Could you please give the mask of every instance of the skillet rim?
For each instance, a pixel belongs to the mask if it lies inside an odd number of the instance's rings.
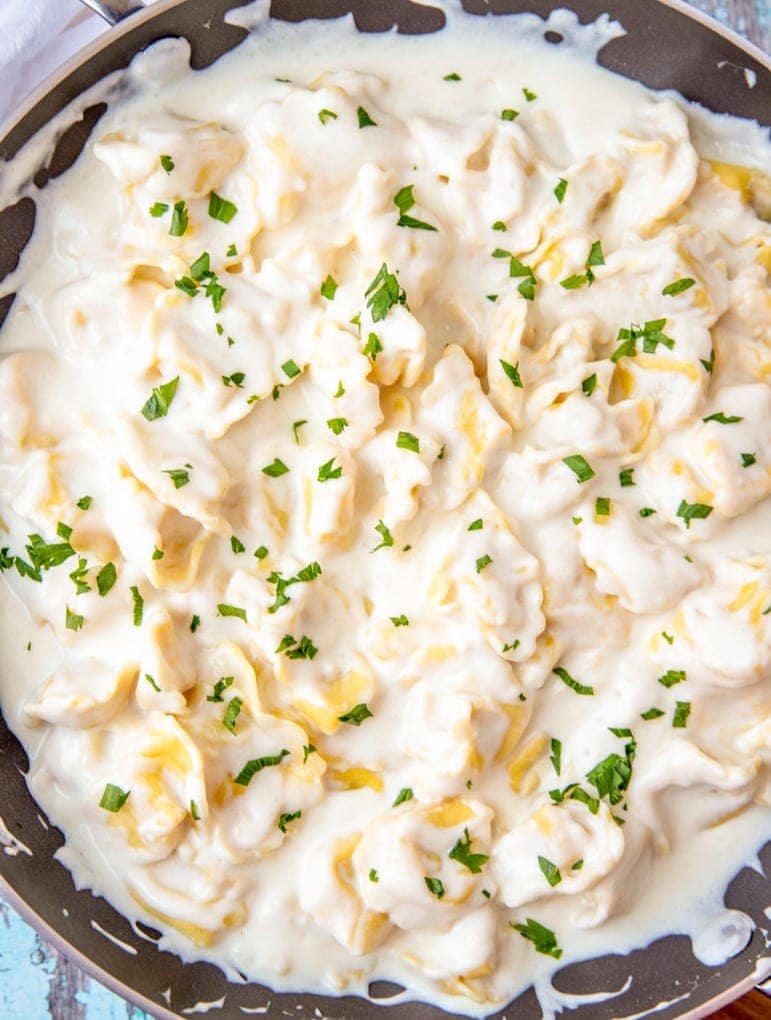
[[[139,26],[185,4],[190,0],[156,0],[148,6],[127,16],[81,48],[45,78],[0,125],[0,153],[8,137],[19,128],[41,102],[105,49]],[[158,1020],[180,1020],[180,1014],[151,1000],[141,992],[125,983],[95,962],[35,911],[0,872],[0,893],[15,911],[61,954],[105,987]],[[750,57],[771,74],[771,54],[767,54],[758,46],[685,0],[648,0],[654,3],[670,8],[721,37],[733,47]],[[756,960],[753,972],[741,981],[719,992],[708,1001],[681,1014],[679,1020],[701,1020],[716,1010],[734,1001],[764,981],[771,973],[771,957],[761,957]],[[102,86],[106,74],[92,85],[80,92],[49,118],[35,131],[28,135],[10,158],[0,157],[0,166],[12,165],[39,131],[48,129],[70,107],[86,107],[90,94]],[[581,0],[564,0],[564,6],[574,10]],[[242,9],[237,5],[230,10]]]

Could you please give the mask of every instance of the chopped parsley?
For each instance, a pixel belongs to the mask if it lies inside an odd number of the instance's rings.
[[[367,306],[371,311],[373,323],[385,319],[392,307],[397,304],[406,304],[406,293],[401,289],[397,277],[389,271],[386,263],[384,262],[366,291]]]
[[[508,228],[504,221],[499,220],[493,223],[492,227],[493,231],[506,232]]]
[[[338,721],[359,727],[365,719],[374,716],[368,707],[366,703],[360,703],[342,715],[338,716]]]
[[[337,399],[344,395],[346,392],[341,380],[338,380],[338,387],[336,393],[333,395],[335,399]]]
[[[112,588],[116,582],[117,578],[117,572],[113,562],[109,562],[100,569],[97,575],[97,588],[100,596],[104,597]]]
[[[484,555],[476,559],[476,570],[477,574],[481,573],[483,569],[493,562],[492,558],[488,554],[484,554]]]
[[[621,487],[628,487],[635,486],[636,484],[633,479],[634,468],[623,468],[619,474],[619,482]]]
[[[246,377],[244,372],[238,371],[229,376],[222,375],[222,383],[227,387],[231,387],[242,388]]]
[[[742,465],[745,468],[756,464],[757,460],[755,453],[741,453]]]
[[[324,125],[330,120],[334,120],[338,119],[338,114],[331,110],[324,108],[319,111],[318,115],[320,122]]]
[[[268,548],[262,544],[255,550],[254,555],[260,561],[264,559],[268,556],[269,552]]]
[[[401,804],[409,801],[413,799],[413,793],[412,788],[406,787],[401,789],[393,803],[393,807],[399,806]]]
[[[167,154],[164,154],[159,157],[159,161],[162,168],[168,175],[174,170],[175,166],[174,162],[171,156]]]
[[[592,815],[596,815],[599,809],[600,802],[597,798],[593,797],[577,783],[570,783],[563,790],[555,789],[549,791],[549,796],[553,803],[558,804],[566,800],[576,800],[584,804]]]
[[[372,868],[369,872],[368,876],[370,881],[374,883],[378,883],[379,879],[378,873],[376,869]]]
[[[338,285],[330,273],[322,283],[320,287],[320,295],[329,300],[334,300],[338,286]]]
[[[408,215],[407,214],[416,204],[413,192],[415,185],[409,185],[400,189],[394,197],[393,201],[400,213],[397,225],[401,227],[437,232],[437,227]]]
[[[168,203],[156,201],[153,205],[149,207],[149,215],[154,218],[161,218],[169,209]]]
[[[665,715],[664,711],[654,706],[642,713],[641,714],[641,718],[646,721],[650,721],[661,717]]]
[[[307,762],[308,757],[313,753],[316,752],[316,747],[311,744],[307,745],[303,745],[303,765]]]
[[[377,126],[377,122],[375,122],[363,106],[359,106],[357,110],[357,115],[359,128],[362,129],[372,126]]]
[[[550,761],[557,775],[561,775],[561,765],[562,743],[559,739],[551,738],[550,747],[551,752]]]
[[[208,215],[212,218],[226,224],[230,223],[238,211],[236,205],[220,196],[216,192],[212,191],[209,198]]]
[[[287,833],[287,826],[292,822],[298,820],[302,817],[302,810],[298,810],[291,813],[282,813],[279,817],[277,824],[278,829],[285,834]]]
[[[696,281],[692,278],[686,278],[681,278],[672,282],[663,288],[662,293],[663,296],[675,296],[687,290],[691,287],[694,286]]]
[[[65,612],[65,628],[76,632],[82,629],[85,622],[85,616],[74,613],[67,605]]]
[[[518,111],[512,108],[507,108],[501,111],[501,119],[505,121],[512,121],[516,119],[519,115]]]
[[[611,513],[611,499],[606,497],[598,497],[595,502],[595,515],[599,517],[609,517]]]
[[[265,768],[279,765],[285,757],[291,753],[288,749],[282,749],[278,754],[271,756],[265,756],[255,759],[249,760],[235,778],[234,781],[237,785],[248,786],[253,776]]]
[[[78,567],[68,575],[75,585],[77,595],[83,594],[92,590],[90,585],[84,579],[88,572],[88,566],[85,558],[79,558],[78,563]]]
[[[480,873],[482,869],[489,859],[488,855],[480,853],[471,853],[471,847],[472,841],[469,835],[467,828],[464,828],[464,839],[459,838],[449,853],[449,858],[454,861],[460,864],[472,873],[476,874]]]
[[[207,702],[220,703],[224,701],[223,694],[226,689],[233,685],[234,681],[234,677],[230,676],[222,677],[215,683],[213,690],[213,694],[207,696]]]
[[[144,600],[137,586],[131,586],[130,591],[133,601],[133,624],[136,628],[142,625],[143,619]]]
[[[555,887],[561,882],[562,878],[559,868],[555,864],[545,857],[538,855],[538,863],[540,868],[550,887]]]
[[[236,617],[246,622],[247,618],[245,609],[240,607],[222,603],[217,605],[218,616],[223,617]]]
[[[309,422],[306,418],[293,422],[292,427],[295,442],[298,446],[300,443],[299,429]]]
[[[527,88],[523,87],[522,91],[527,102],[532,102],[538,98],[536,94]]]
[[[694,519],[707,519],[712,512],[713,507],[706,504],[698,503],[688,504],[685,500],[681,500],[677,512],[677,516],[683,519],[686,525],[686,529],[690,528],[691,521]]]
[[[687,676],[685,670],[674,670],[670,669],[663,675],[658,678],[658,682],[668,689],[682,682],[686,682]]]
[[[240,554],[245,552],[245,546],[241,540],[237,536],[233,535],[230,539],[230,543],[233,554]]]
[[[394,627],[398,628],[399,627],[409,626],[410,622],[406,615],[400,614],[399,616],[395,616],[389,617]]]
[[[577,694],[586,696],[593,695],[595,692],[593,687],[581,683],[572,677],[564,667],[555,667],[552,672],[558,676],[563,682],[567,686]]]
[[[665,317],[660,319],[646,321],[643,326],[633,323],[627,328],[620,329],[617,338],[620,344],[611,356],[611,361],[615,363],[622,357],[634,357],[637,353],[637,341],[642,340],[643,352],[652,354],[656,352],[657,346],[661,344],[671,351],[674,347],[675,340],[663,333],[667,321]]]
[[[677,701],[673,717],[672,728],[685,728],[691,711],[691,703],[686,701]]]
[[[381,541],[372,551],[373,553],[384,547],[390,547],[394,545],[394,541],[390,531],[381,519],[375,527],[375,530],[381,535]]]
[[[290,469],[286,466],[286,464],[278,458],[275,458],[272,463],[262,468],[262,472],[270,477],[279,477],[289,472]]]
[[[99,805],[103,809],[116,814],[124,805],[129,797],[131,791],[124,791],[118,786],[111,783],[106,783]]]
[[[342,466],[334,467],[335,458],[333,457],[319,467],[317,478],[319,482],[325,482],[330,480],[339,479],[342,475]]]
[[[173,211],[169,233],[171,236],[182,237],[186,231],[188,226],[188,214],[185,202],[181,200],[174,203]]]
[[[440,879],[426,876],[424,879],[425,884],[431,894],[440,900],[445,896],[445,890],[443,884]]]
[[[563,463],[576,475],[579,485],[585,482],[596,476],[594,471],[583,456],[579,454],[575,454],[563,459]]]
[[[702,421],[706,423],[713,422],[720,424],[730,424],[739,423],[745,419],[741,416],[732,415],[727,416],[721,411],[703,418]]]
[[[376,333],[370,332],[366,343],[363,349],[363,354],[371,358],[374,363],[377,359],[377,355],[382,352],[383,348],[382,343]]]
[[[568,185],[568,181],[563,178],[559,178],[558,182],[553,191],[558,203],[562,204],[566,193]]]
[[[639,510],[639,516],[642,518],[646,518],[655,514],[656,510],[652,508],[648,507],[644,507]]]
[[[318,652],[318,648],[309,637],[303,635],[299,642],[291,635],[285,634],[281,641],[275,650],[275,654],[285,653],[288,659],[297,660],[301,659],[312,660]]]
[[[622,801],[631,777],[635,745],[633,740],[627,747],[627,751],[624,757],[614,752],[610,754],[586,773],[587,780],[596,788],[599,799],[607,797],[610,804],[614,805]]]
[[[587,396],[591,396],[596,388],[597,378],[596,372],[583,380],[581,386],[583,393]]]
[[[334,418],[328,419],[326,423],[328,428],[332,431],[334,435],[338,436],[347,428],[349,424],[347,419],[343,417]]]
[[[591,285],[595,279],[595,275],[591,267],[605,265],[605,261],[600,241],[599,240],[592,243],[585,265],[585,272],[582,274],[572,275],[561,281],[561,285],[564,289],[571,290],[579,288],[585,284]]]
[[[483,520],[480,518],[478,518],[469,525],[467,529],[470,533],[472,531],[483,530]]]
[[[399,431],[396,440],[396,447],[410,451],[419,454],[420,450],[419,440],[414,434],[404,431]]]
[[[563,949],[559,948],[555,933],[532,918],[526,918],[526,924],[516,924],[509,921],[510,927],[520,933],[524,938],[533,943],[534,948],[538,952],[556,959],[561,957]]]
[[[300,375],[302,371],[293,359],[290,359],[281,365],[282,370],[289,379],[293,379]]]
[[[175,469],[164,469],[163,473],[167,474],[174,485],[175,489],[179,489],[189,484],[190,480],[189,469],[191,465],[187,465],[183,468]]]
[[[712,374],[714,366],[715,358],[715,353],[713,348],[710,353],[710,360],[700,359],[700,361],[703,366],[708,374]]]
[[[179,381],[179,375],[170,381],[153,388],[152,393],[140,411],[147,421],[153,421],[167,415],[176,394]]]
[[[225,715],[222,721],[224,727],[229,730],[232,734],[236,734],[236,722],[242,707],[242,699],[234,696],[228,704]]]
[[[503,371],[516,388],[523,388],[521,377],[519,371],[519,362],[513,365],[503,359],[499,359],[499,362]]]
[[[201,817],[195,800],[191,799],[189,807],[190,814],[193,820],[196,821],[200,820]]]
[[[461,76],[457,72],[453,72],[444,76],[443,80],[450,82],[458,82],[462,80]]]
[[[530,301],[534,300],[535,292],[537,281],[532,269],[524,264],[511,254],[510,258],[509,277],[515,279],[524,277],[524,279],[519,285],[518,289],[520,293],[525,299]]]
[[[89,510],[92,503],[92,496],[84,496],[76,502],[76,506],[83,511]]]

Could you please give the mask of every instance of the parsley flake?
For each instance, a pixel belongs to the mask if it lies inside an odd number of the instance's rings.
[[[564,667],[555,667],[552,672],[558,676],[563,682],[577,694],[587,696],[595,694],[593,686],[585,685],[574,679]]]
[[[414,434],[404,431],[399,431],[396,440],[396,447],[410,451],[419,454],[420,448],[419,439]]]
[[[166,416],[177,391],[179,376],[152,389],[152,393],[140,411],[147,421],[153,421]]]
[[[576,475],[578,484],[581,484],[596,476],[594,471],[583,456],[578,453],[562,459],[564,464]]]
[[[449,853],[449,858],[454,861],[460,864],[472,873],[476,874],[480,873],[482,869],[489,859],[489,855],[478,853],[471,853],[471,847],[472,841],[469,835],[467,828],[464,828],[464,839],[459,838]]]
[[[562,878],[559,868],[553,862],[538,854],[538,863],[540,868],[550,887],[555,887],[561,882]]]
[[[666,285],[662,291],[662,296],[675,296],[687,290],[691,287],[694,286],[696,281],[692,278],[681,278]]]
[[[123,806],[129,797],[131,791],[124,791],[118,786],[108,782],[105,786],[99,805],[103,809],[116,814]]]
[[[212,218],[225,224],[229,224],[237,213],[237,207],[231,202],[219,196],[216,192],[212,191],[209,198],[208,215]]]
[[[373,714],[368,707],[366,703],[360,703],[342,715],[338,716],[338,721],[359,727],[366,718],[373,717]]]
[[[532,918],[526,918],[526,925],[509,922],[511,928],[517,931],[526,939],[532,943],[537,952],[550,956],[555,959],[560,959],[563,950],[559,947],[555,933]]]
[[[503,371],[510,380],[515,388],[523,388],[523,385],[519,371],[519,362],[513,365],[503,359],[499,359],[499,362]]]

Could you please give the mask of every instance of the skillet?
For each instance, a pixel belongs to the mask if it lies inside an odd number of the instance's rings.
[[[0,892],[43,937],[102,983],[162,1020],[205,1011],[222,1020],[253,1014],[369,1020],[383,1011],[366,1000],[273,992],[256,984],[228,982],[218,967],[203,962],[188,964],[156,946],[160,934],[141,922],[135,929],[104,900],[74,886],[71,875],[54,857],[64,838],[44,818],[24,783],[28,762],[22,748],[0,715],[0,813],[6,829],[0,824]],[[70,61],[31,97],[0,136],[0,179],[10,177],[23,145],[57,116],[57,127],[36,165],[25,169],[27,196],[0,210],[0,282],[14,269],[34,228],[35,194],[72,165],[107,107],[103,100],[93,101],[83,94],[112,72],[124,68],[135,54],[162,37],[183,36],[190,42],[192,68],[204,68],[239,44],[247,33],[223,20],[228,11],[244,5],[247,0],[161,0],[146,10],[135,0],[83,0],[117,26]],[[495,16],[526,11],[545,17],[557,7],[572,8],[585,24],[607,11],[628,33],[603,47],[600,64],[655,89],[671,88],[712,110],[771,123],[771,64],[761,52],[678,0],[462,0],[469,14]],[[626,956],[614,955],[566,966],[553,978],[556,989],[576,995],[575,1020],[604,1020],[655,1013],[658,1020],[703,1017],[749,989],[771,971],[764,931],[769,926],[763,909],[771,900],[771,841],[760,854],[763,873],[747,868],[734,879],[725,896],[726,906],[748,913],[757,927],[746,949],[720,967],[708,968],[693,958],[688,937],[670,935]],[[337,17],[352,12],[360,32],[383,32],[395,26],[401,34],[420,34],[441,30],[445,15],[425,0],[272,0],[271,17],[289,21]],[[390,1005],[389,1020],[439,1020],[447,1014],[430,1005],[403,1002]],[[496,1017],[536,1020],[542,1013],[532,987]],[[386,1004],[400,989],[378,981],[369,988],[374,999]],[[626,989],[606,1002],[592,1001],[593,993]],[[14,300],[11,294],[0,302],[0,328]],[[547,40],[557,46],[562,40],[558,33],[548,32]],[[101,934],[99,927],[125,944],[125,949]]]

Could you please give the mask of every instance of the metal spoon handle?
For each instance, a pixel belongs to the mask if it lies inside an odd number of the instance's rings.
[[[80,0],[83,4],[105,19],[109,24],[114,25],[131,14],[143,9],[144,5],[138,0]]]

